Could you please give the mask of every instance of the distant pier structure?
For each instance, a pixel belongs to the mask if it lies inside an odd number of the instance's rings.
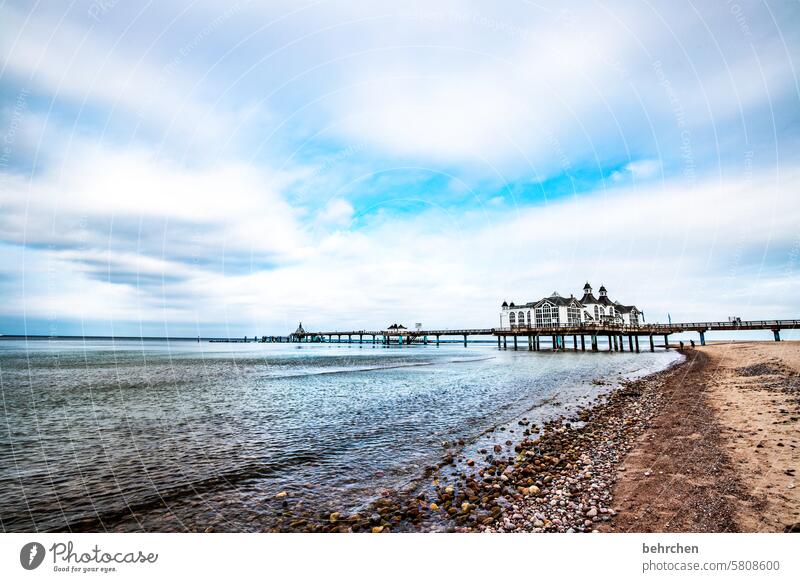
[[[606,287],[601,285],[596,298],[590,283],[586,282],[580,299],[572,295],[564,297],[556,292],[539,300],[520,304],[504,301],[501,306],[499,328],[424,329],[420,323],[409,329],[401,324],[393,323],[381,330],[309,331],[300,323],[294,333],[287,336],[264,336],[262,342],[305,342],[349,344],[396,345],[462,343],[466,347],[471,339],[486,342],[496,340],[498,349],[520,349],[520,344],[525,342],[528,351],[552,350],[640,352],[644,341],[644,348],[654,352],[656,348],[670,349],[670,335],[675,333],[698,332],[700,344],[705,346],[705,333],[711,331],[771,330],[776,341],[781,341],[780,332],[785,329],[800,329],[800,319],[743,321],[738,316],[723,322],[645,323],[644,312],[634,305],[626,305],[610,299]]]

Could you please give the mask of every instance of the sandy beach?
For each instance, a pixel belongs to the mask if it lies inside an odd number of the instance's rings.
[[[619,514],[603,528],[607,531],[659,531],[714,532],[718,531],[779,532],[796,527],[800,519],[800,498],[796,473],[800,465],[798,422],[800,418],[800,342],[750,342],[711,345],[688,352],[688,362],[680,367],[680,374],[664,386],[666,401],[626,458],[612,494]]]

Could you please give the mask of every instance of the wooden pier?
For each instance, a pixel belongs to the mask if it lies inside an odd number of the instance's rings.
[[[700,345],[705,345],[705,333],[710,331],[772,330],[775,341],[781,341],[780,331],[787,329],[800,329],[800,319],[786,320],[764,320],[725,322],[708,322],[626,325],[607,323],[573,325],[565,324],[547,327],[514,326],[509,328],[488,328],[413,330],[404,329],[394,330],[304,331],[283,337],[265,336],[263,341],[273,341],[391,345],[440,345],[442,338],[455,337],[466,347],[470,337],[496,337],[498,349],[510,349],[519,350],[523,341],[528,351],[541,351],[543,342],[548,350],[600,351],[600,340],[604,340],[605,351],[623,351],[640,352],[640,339],[651,352],[658,348],[670,349],[669,336],[675,333],[698,332]]]

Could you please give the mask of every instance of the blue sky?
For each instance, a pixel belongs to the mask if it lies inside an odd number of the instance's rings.
[[[309,327],[377,327],[394,320],[436,326],[493,325],[502,300],[529,301],[554,291],[578,294],[586,280],[607,285],[613,298],[640,306],[651,321],[727,318],[797,317],[800,258],[800,85],[797,78],[800,13],[796,2],[738,2],[573,3],[566,11],[560,3],[418,2],[130,2],[5,2],[0,9],[0,333],[232,335],[286,332],[301,320]]]

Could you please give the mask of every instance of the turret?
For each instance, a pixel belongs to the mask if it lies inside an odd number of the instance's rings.
[[[601,285],[600,289],[599,287],[599,296],[602,297],[606,297],[607,295],[607,290],[604,285]]]

